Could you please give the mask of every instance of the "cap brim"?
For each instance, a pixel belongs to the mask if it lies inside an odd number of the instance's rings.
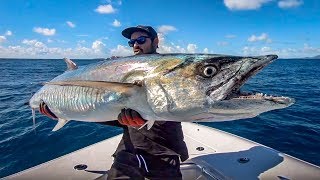
[[[146,32],[148,35],[149,33],[149,32],[141,28],[135,27],[129,27],[131,28],[124,29],[122,32],[122,34],[125,38],[130,39],[132,34],[135,32],[139,31]]]

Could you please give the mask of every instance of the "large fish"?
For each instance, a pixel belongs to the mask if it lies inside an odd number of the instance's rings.
[[[38,109],[49,117],[59,120],[53,131],[57,130],[70,120],[93,122],[115,121],[122,108],[130,108],[136,110],[145,119],[150,120],[146,123],[150,129],[154,121],[162,121],[197,122],[223,121],[250,118],[271,110],[284,108],[293,104],[294,100],[287,97],[276,97],[259,93],[255,94],[240,92],[240,87],[253,75],[277,58],[276,54],[272,55],[252,57],[245,57],[209,54],[157,54],[153,55],[145,55],[133,56],[103,61],[79,67],[69,59],[65,59],[68,66],[68,70],[44,85],[31,99],[29,103],[33,110]]]

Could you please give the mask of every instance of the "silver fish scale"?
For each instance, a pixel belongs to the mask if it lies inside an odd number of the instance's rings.
[[[50,110],[57,114],[64,114],[67,112],[78,112],[80,113],[89,110],[95,110],[96,106],[109,101],[109,103],[116,99],[114,93],[99,89],[90,88],[86,87],[68,86],[63,86],[51,85],[43,91],[41,95],[42,99],[49,107],[54,107]]]

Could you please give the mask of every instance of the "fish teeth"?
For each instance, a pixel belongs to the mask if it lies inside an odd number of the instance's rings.
[[[269,95],[262,93],[256,93],[254,94],[250,93],[246,93],[248,94],[244,94],[241,96],[237,97],[237,99],[260,99],[264,98],[268,99],[271,98],[275,98],[271,95]]]

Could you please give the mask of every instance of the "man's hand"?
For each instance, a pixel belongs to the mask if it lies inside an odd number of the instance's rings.
[[[130,109],[122,109],[120,114],[118,115],[118,119],[119,123],[123,125],[130,126],[138,128],[145,124],[146,120],[143,119],[137,111]]]

